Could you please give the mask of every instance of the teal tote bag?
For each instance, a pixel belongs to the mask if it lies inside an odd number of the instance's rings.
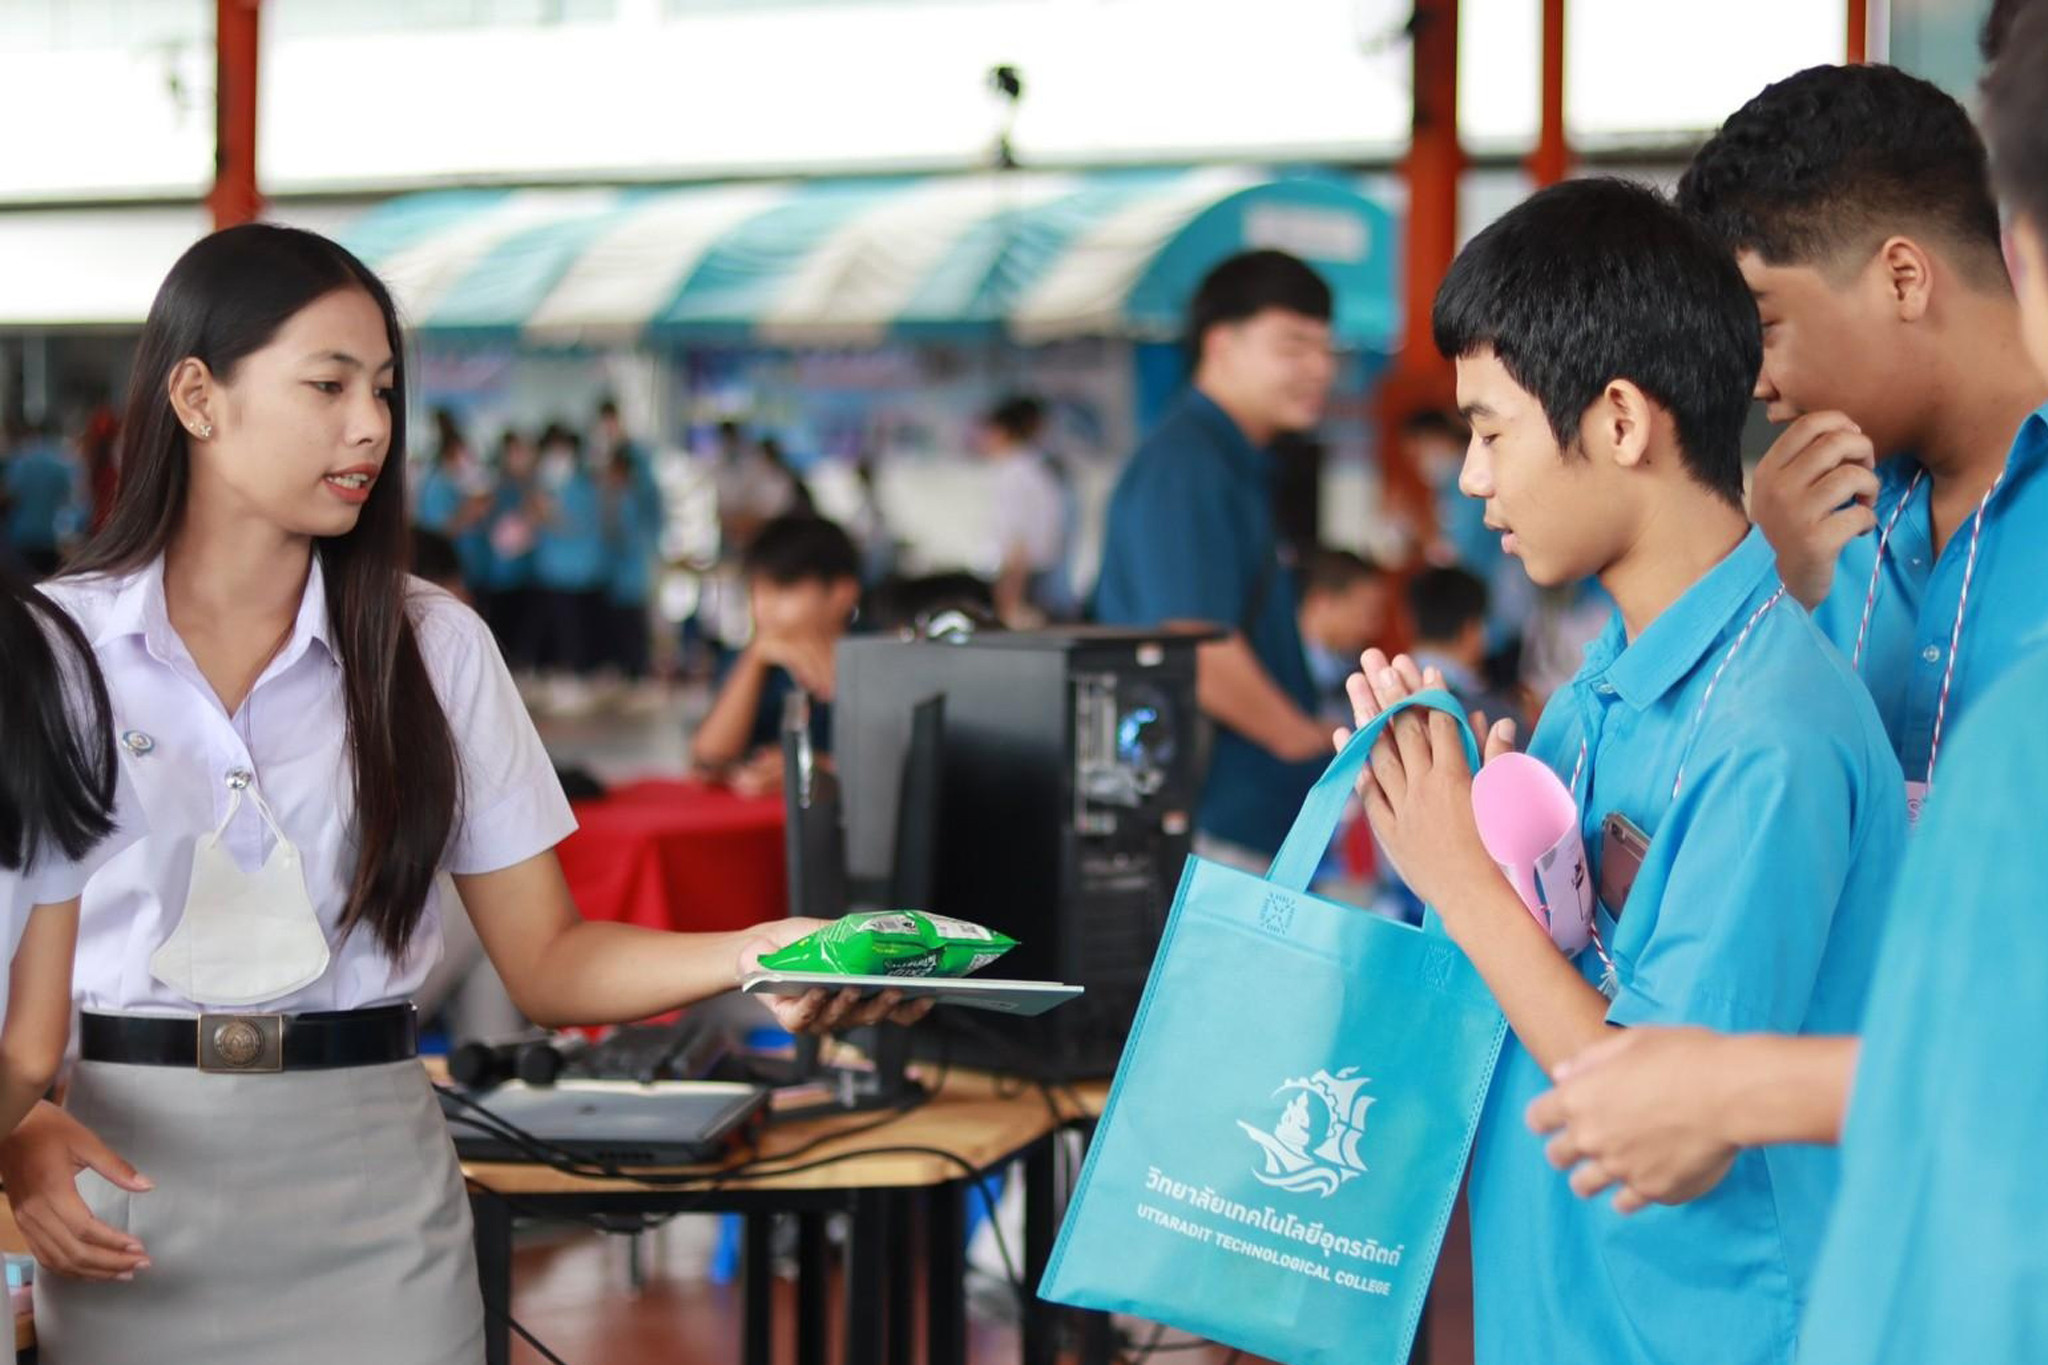
[[[1388,713],[1358,733],[1319,779],[1265,879],[1194,858],[1189,861],[1100,1125],[1040,1291],[1046,1300],[1158,1321],[1290,1365],[1404,1365],[1504,1034],[1504,1021],[1478,974],[1433,919],[1419,929],[1315,897],[1306,890]],[[1475,768],[1480,755],[1454,699],[1430,690],[1393,709],[1424,705],[1457,717]]]

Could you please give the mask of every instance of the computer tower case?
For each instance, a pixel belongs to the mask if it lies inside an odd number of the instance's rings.
[[[1082,984],[1087,996],[1035,1021],[942,1012],[919,1028],[920,1049],[968,1065],[1045,1072],[1065,1078],[1108,1075],[1122,1051],[1189,849],[1207,735],[1195,701],[1195,637],[1089,628],[1035,632],[990,632],[954,639],[849,638],[840,644],[835,722],[849,877],[856,902],[876,905],[905,880],[896,864],[906,848],[932,847],[931,905],[909,906],[984,924],[1020,941],[988,974]],[[900,801],[916,706],[944,698],[937,827],[928,841],[898,828],[899,813],[925,819]]]

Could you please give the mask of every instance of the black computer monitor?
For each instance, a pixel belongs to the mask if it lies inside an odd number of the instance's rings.
[[[784,713],[781,735],[784,760],[785,844],[789,915],[825,919],[842,916],[850,907],[838,780],[812,749],[808,700],[796,695]],[[942,695],[916,704],[897,795],[896,857],[888,887],[879,889],[886,904],[869,908],[929,909],[936,891],[943,763],[944,704]],[[778,1119],[791,1119],[816,1113],[895,1107],[922,1091],[904,1074],[909,1055],[908,1030],[883,1025],[867,1046],[873,1066],[844,1076],[835,1098],[820,1105],[779,1110]],[[816,1039],[799,1040],[793,1076],[806,1080],[820,1075]]]
[[[945,697],[941,693],[918,703],[912,708],[911,729],[899,788],[894,860],[889,891],[890,907],[931,912],[937,908],[940,828],[943,820],[943,794]]]
[[[849,910],[844,836],[838,780],[814,752],[808,698],[799,692],[790,694],[780,734],[784,761],[785,847],[788,915],[833,920]]]
[[[832,920],[853,908],[933,910],[938,895],[939,833],[943,817],[944,697],[939,694],[914,705],[896,793],[894,854],[889,878],[849,887],[839,781],[812,748],[807,707],[794,695],[780,732],[784,757],[785,851],[789,915]]]

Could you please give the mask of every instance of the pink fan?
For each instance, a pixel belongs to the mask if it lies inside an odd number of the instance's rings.
[[[1589,943],[1595,896],[1584,847],[1578,802],[1547,764],[1523,754],[1512,753],[1493,758],[1474,778],[1472,798],[1482,843],[1559,948],[1574,955]]]

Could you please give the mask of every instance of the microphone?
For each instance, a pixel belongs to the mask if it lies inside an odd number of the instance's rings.
[[[591,1048],[589,1042],[581,1036],[563,1035],[530,1042],[519,1049],[515,1064],[517,1077],[530,1086],[550,1087]]]
[[[589,1044],[579,1037],[532,1032],[518,1036],[493,1040],[472,1040],[450,1050],[448,1066],[450,1078],[467,1089],[482,1090],[517,1079],[535,1087],[552,1086],[565,1071],[588,1050]]]
[[[458,1085],[471,1090],[485,1090],[512,1079],[516,1073],[516,1063],[519,1052],[528,1045],[528,1040],[518,1039],[509,1041],[474,1040],[461,1044],[450,1051],[448,1059],[448,1075]]]

